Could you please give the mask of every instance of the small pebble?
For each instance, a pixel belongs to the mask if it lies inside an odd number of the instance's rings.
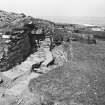
[[[0,76],[0,85],[3,81],[1,77]]]

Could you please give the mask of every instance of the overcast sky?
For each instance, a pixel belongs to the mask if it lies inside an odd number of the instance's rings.
[[[4,10],[9,11],[20,13],[22,12],[28,15],[30,15],[36,17],[44,17],[48,16],[53,17],[61,17],[78,16],[85,17],[83,16],[94,17],[105,17],[105,0],[1,0],[0,3],[0,9]]]

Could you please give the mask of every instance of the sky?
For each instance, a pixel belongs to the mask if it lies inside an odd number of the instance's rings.
[[[26,15],[30,15],[36,17],[43,18],[50,17],[54,18],[58,18],[58,19],[62,17],[64,18],[65,17],[105,17],[105,0],[1,0],[0,3],[0,9],[3,10],[19,13],[25,13]]]

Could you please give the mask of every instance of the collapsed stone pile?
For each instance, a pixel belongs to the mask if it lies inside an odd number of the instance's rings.
[[[34,102],[32,100],[36,99],[35,98],[31,98],[29,95],[30,93],[31,95],[33,94],[29,92],[28,94],[25,92],[27,94],[24,94],[24,90],[25,91],[29,91],[29,89],[26,90],[26,88],[28,88],[29,81],[34,78],[36,78],[44,73],[47,74],[45,73],[49,72],[55,68],[58,68],[56,67],[61,66],[68,61],[68,56],[66,55],[70,55],[68,53],[69,47],[70,46],[66,43],[61,44],[63,45],[57,46],[53,49],[52,50],[52,51],[49,50],[49,46],[50,42],[47,38],[46,40],[42,41],[41,45],[37,52],[34,52],[36,53],[30,55],[26,60],[19,65],[13,68],[8,71],[4,72],[2,72],[2,76],[3,76],[7,77],[2,79],[4,79],[4,82],[1,83],[1,87],[5,88],[5,92],[0,93],[2,94],[2,93],[10,95],[9,97],[11,97],[13,95],[14,97],[18,96],[20,97],[20,101],[24,102],[24,104],[21,105],[30,105],[25,103],[30,103],[28,101]],[[31,71],[32,67],[32,65],[39,64],[41,63],[41,66],[37,69],[36,67],[34,71]],[[51,66],[47,65],[54,59],[54,64],[56,65],[49,65]],[[6,95],[5,97],[0,97],[6,99]],[[38,70],[36,74],[35,70]],[[8,102],[7,103],[12,103],[10,102],[6,101]],[[10,81],[10,82],[7,81],[11,80]],[[14,102],[14,100],[11,101]],[[28,96],[28,100],[27,98]],[[8,104],[10,105],[12,104]]]

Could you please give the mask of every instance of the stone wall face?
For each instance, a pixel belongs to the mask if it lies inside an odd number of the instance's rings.
[[[25,35],[23,30],[18,30],[18,32],[15,32],[17,31],[11,33],[11,35],[1,35],[2,39],[1,37],[1,41],[0,46],[2,46],[0,54],[1,55],[0,59],[1,57],[0,62],[0,71],[4,71],[20,63],[29,55],[31,46],[30,45],[29,38],[27,34],[26,33]]]
[[[6,71],[15,66],[19,64],[27,58],[30,54],[35,52],[38,46],[37,44],[38,44],[40,40],[43,40],[42,36],[43,37],[44,35],[44,39],[46,37],[52,37],[54,25],[50,22],[45,20],[37,19],[34,18],[29,16],[26,16],[23,14],[9,13],[4,11],[0,11],[0,71]],[[38,30],[42,30],[42,32],[41,33],[37,33]]]

